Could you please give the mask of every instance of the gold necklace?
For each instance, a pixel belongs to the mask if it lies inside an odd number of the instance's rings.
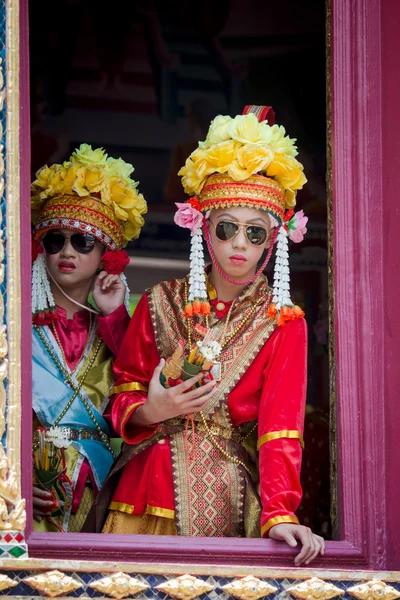
[[[71,374],[74,374],[76,370],[80,363],[81,359],[85,354],[89,345],[91,337],[93,322],[91,313],[89,313],[89,327],[87,340],[84,348],[82,353],[80,357],[77,361],[74,369],[71,369]],[[54,322],[51,325],[51,329],[58,346],[61,352],[65,366],[68,367],[68,363],[57,331]]]
[[[261,297],[256,301],[238,325],[235,327],[233,332],[223,341],[222,340],[226,332],[227,327],[228,323],[228,318],[230,318],[234,302],[232,303],[227,316],[228,316],[221,339],[221,349],[223,350],[230,342],[242,329],[253,315],[261,303],[265,301],[265,297]],[[187,331],[188,337],[189,351],[193,350],[192,349],[192,317],[186,317],[187,323]],[[185,304],[188,300],[188,287],[186,279],[185,281]],[[206,323],[209,330],[208,321],[208,317],[206,317]]]

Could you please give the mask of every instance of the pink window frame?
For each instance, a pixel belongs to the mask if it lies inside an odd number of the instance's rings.
[[[387,561],[389,545],[385,524],[390,521],[385,497],[385,421],[384,332],[382,310],[385,290],[382,269],[384,245],[381,235],[375,235],[383,228],[382,189],[382,148],[380,135],[382,104],[381,81],[381,8],[379,0],[332,0],[330,26],[331,47],[329,72],[331,95],[332,184],[334,268],[336,380],[339,484],[341,540],[327,542],[326,556],[312,564],[316,568],[365,568],[384,569],[394,560],[400,559],[400,550]],[[30,557],[93,560],[224,565],[229,564],[286,567],[293,566],[293,550],[271,540],[235,539],[204,539],[86,534],[42,534],[32,531],[31,510],[31,354],[30,347],[31,325],[29,309],[22,310],[22,382],[23,416],[22,423],[23,495],[27,500],[28,521],[26,533]],[[21,262],[23,298],[30,298],[30,263],[25,241],[30,234],[29,187],[29,104],[28,9],[26,0],[21,0]],[[394,480],[390,487],[399,498],[400,484]],[[361,219],[363,227],[353,227]]]

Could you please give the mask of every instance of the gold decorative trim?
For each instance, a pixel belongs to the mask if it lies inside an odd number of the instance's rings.
[[[347,588],[347,592],[359,600],[394,600],[400,598],[400,592],[393,587],[378,579],[374,579],[367,582]]]
[[[109,505],[109,510],[114,510],[122,512],[129,514],[133,514],[134,510],[134,505],[132,505],[120,502],[115,501],[111,501]]]
[[[7,237],[7,287],[8,303],[7,307],[9,342],[7,338],[7,328],[4,322],[4,298],[0,295],[0,440],[5,433],[5,417],[7,398],[4,381],[7,377],[8,404],[7,417],[8,421],[6,451],[0,443],[0,530],[24,530],[26,521],[25,501],[20,499],[20,427],[21,417],[20,394],[20,323],[19,216],[19,4],[17,0],[7,0],[7,75],[8,89],[4,89],[3,62],[0,58],[0,111],[4,106],[4,102],[7,97],[6,133],[7,139],[7,194],[6,203],[8,236]],[[0,144],[0,198],[3,197],[5,186],[4,172],[5,174],[4,146]],[[0,229],[0,284],[4,283],[4,246],[2,238],[4,232]],[[3,130],[0,124],[0,141],[3,137]],[[0,228],[2,224],[2,218],[0,213]]]
[[[130,595],[133,595],[144,591],[150,587],[149,585],[137,579],[130,576],[123,572],[118,572],[101,579],[99,579],[89,584],[90,587],[101,593],[106,594],[118,600]]]
[[[152,505],[147,505],[146,512],[146,514],[153,516],[161,517],[169,519],[174,519],[175,517],[175,511],[173,510],[160,507],[150,506]]]
[[[285,515],[283,516],[278,516],[271,519],[265,524],[262,526],[261,530],[261,534],[263,537],[265,533],[274,526],[283,523],[287,523],[298,524],[299,522],[296,516]]]
[[[120,424],[120,431],[121,435],[126,422],[133,411],[140,406],[141,406],[145,403],[142,400],[141,402],[137,402],[134,404],[128,407],[124,413]]]
[[[52,598],[75,591],[82,587],[83,582],[75,579],[57,570],[46,572],[31,576],[23,579],[23,582],[39,592],[44,596]]]
[[[155,574],[162,574],[163,576],[176,577],[189,570],[188,563],[154,562],[116,561],[79,559],[79,560],[52,558],[29,558],[25,556],[17,559],[10,557],[0,558],[1,571],[21,571],[26,572],[50,570],[58,569],[76,573],[94,573],[107,575],[121,571],[133,576]],[[236,578],[248,576],[250,570],[254,576],[264,579],[275,579],[280,580],[298,578],[305,579],[314,577],[317,570],[312,566],[303,567],[299,570],[292,567],[283,568],[260,565],[247,566],[234,564],[214,565],[210,568],[210,564],[190,564],[190,574],[202,577],[213,577]],[[345,569],[324,569],[322,573],[325,580],[336,582],[346,581],[346,585],[357,584],[361,581],[368,581],[374,578],[378,579],[384,577],[386,583],[400,583],[400,571],[374,571],[349,567]],[[354,559],[350,558],[350,562]]]
[[[138,382],[128,382],[130,383],[125,383],[118,386],[113,386],[111,390],[110,395],[117,394],[117,393],[135,391],[140,391],[147,392],[149,387]]]
[[[168,595],[179,600],[191,600],[207,592],[213,591],[214,587],[203,580],[202,580],[191,575],[186,574],[156,586],[156,589],[159,590]]]
[[[261,436],[258,440],[257,445],[257,449],[259,450],[263,444],[274,440],[286,438],[287,439],[298,439],[303,449],[304,449],[304,441],[302,436],[300,432],[296,430],[282,430],[280,431],[275,431],[267,433]]]
[[[3,591],[12,587],[18,586],[18,582],[14,581],[7,576],[2,574],[0,576],[0,591]]]
[[[235,580],[221,587],[221,589],[231,596],[240,600],[257,600],[278,591],[278,588],[271,585],[267,582],[261,580],[251,575],[250,575],[243,578]]]
[[[21,396],[21,360],[20,356],[21,340],[20,233],[20,160],[19,137],[20,133],[19,112],[20,108],[19,91],[19,76],[20,72],[19,57],[20,48],[19,31],[19,0],[6,0],[7,21],[6,34],[7,62],[7,94],[6,98],[7,122],[6,140],[7,156],[6,200],[7,228],[7,318],[9,357],[7,388],[8,405],[7,410],[7,455],[9,467],[15,470],[17,490],[20,498],[20,468],[21,460],[20,456]]]
[[[293,586],[287,588],[286,591],[300,600],[328,600],[337,596],[344,594],[344,591],[336,586],[317,577],[314,577],[310,579]]]

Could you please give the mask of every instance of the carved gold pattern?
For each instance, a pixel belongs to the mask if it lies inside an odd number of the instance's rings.
[[[274,587],[267,582],[261,580],[251,575],[240,579],[235,580],[221,587],[221,589],[235,598],[242,600],[257,600],[269,595],[278,590],[278,588]]]
[[[214,590],[213,586],[202,580],[191,575],[186,574],[165,582],[157,586],[156,589],[161,591],[174,598],[181,600],[191,600],[205,593]]]
[[[4,380],[8,377],[8,403],[7,454],[0,443],[0,530],[24,530],[26,521],[25,501],[20,498],[19,448],[20,444],[20,362],[19,358],[20,340],[19,313],[20,295],[13,292],[19,289],[19,237],[18,233],[19,221],[19,50],[18,33],[19,5],[18,0],[8,0],[7,7],[7,70],[8,90],[4,88],[3,62],[0,58],[0,111],[7,95],[7,149],[9,154],[7,162],[7,213],[9,229],[8,242],[8,279],[7,283],[11,282],[8,292],[9,296],[8,312],[12,343],[12,352],[7,339],[7,328],[4,322],[4,299],[0,293],[0,439],[4,436],[5,427],[6,395]],[[4,145],[0,144],[0,198],[2,198],[5,187],[5,178]],[[0,263],[5,259],[2,225],[2,216],[0,211]],[[0,264],[0,285],[4,280],[4,265]],[[14,360],[13,374],[10,368],[10,360]],[[0,124],[0,141],[3,136],[3,128]],[[16,372],[16,379],[12,378]]]
[[[15,470],[16,482],[18,489],[18,499],[21,493],[20,483],[21,399],[21,289],[20,256],[20,151],[19,143],[20,127],[19,111],[20,107],[19,81],[20,71],[20,31],[19,27],[20,5],[19,0],[6,0],[7,27],[6,28],[7,67],[6,80],[7,85],[6,96],[6,142],[7,156],[6,195],[7,233],[7,314],[8,348],[7,409],[7,457],[10,468]]]
[[[290,587],[285,590],[290,593],[290,594],[302,600],[328,600],[337,596],[344,594],[344,591],[332,584],[324,581],[316,576],[310,579]]]
[[[118,572],[101,579],[99,579],[89,584],[91,588],[108,595],[119,600],[127,596],[136,594],[149,588],[150,586],[137,579],[130,576],[123,572]]]
[[[7,576],[2,574],[0,576],[0,591],[6,590],[7,589],[11,587],[15,587],[19,583],[15,581],[14,581]]]
[[[400,592],[393,587],[378,579],[374,579],[367,582],[347,588],[347,592],[351,595],[360,600],[392,600],[400,598]]]
[[[63,573],[57,570],[47,572],[24,578],[22,581],[45,596],[52,598],[75,591],[81,587],[82,583]]]

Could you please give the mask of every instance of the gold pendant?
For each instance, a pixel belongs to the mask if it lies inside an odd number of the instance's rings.
[[[211,371],[211,373],[215,381],[220,381],[221,379],[221,363],[219,362],[214,362]]]

